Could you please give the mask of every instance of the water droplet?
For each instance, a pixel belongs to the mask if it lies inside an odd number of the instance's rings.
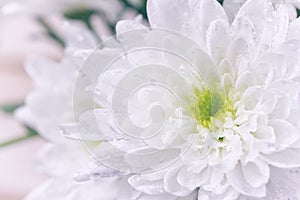
[[[265,50],[267,50],[271,47],[267,44],[265,44],[264,47]]]
[[[180,69],[180,73],[183,75],[187,75],[186,74],[185,70],[183,66],[180,66],[179,71]]]

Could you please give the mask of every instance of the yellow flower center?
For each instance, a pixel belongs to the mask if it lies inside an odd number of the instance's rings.
[[[196,98],[195,99],[191,105],[190,109],[192,113],[194,118],[204,127],[209,128],[211,128],[213,119],[217,119],[221,120],[225,118],[225,114],[229,112],[233,114],[234,112],[233,105],[232,107],[232,102],[227,98],[222,93],[207,89],[201,91],[197,89],[195,89],[194,93]]]

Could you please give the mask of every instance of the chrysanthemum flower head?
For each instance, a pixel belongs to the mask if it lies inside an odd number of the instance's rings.
[[[74,84],[73,99],[74,118],[77,122],[62,125],[62,133],[68,138],[81,140],[87,151],[91,153],[97,165],[81,171],[73,177],[77,181],[95,181],[110,176],[124,177],[134,189],[133,194],[136,198],[173,199],[181,197],[192,197],[197,193],[199,199],[212,199],[281,198],[294,199],[297,194],[294,182],[285,181],[287,177],[291,179],[292,169],[300,166],[299,101],[300,84],[299,55],[300,43],[298,34],[300,29],[299,19],[292,19],[285,5],[275,4],[268,0],[247,0],[235,15],[232,10],[225,10],[216,0],[149,0],[147,7],[150,27],[146,27],[138,21],[122,21],[117,24],[117,36],[106,41],[94,50],[78,50],[72,54],[74,63],[77,57],[86,59],[82,66],[76,69],[77,78]]]
[[[299,39],[295,34],[299,28],[298,19],[290,21],[288,12],[284,6],[274,6],[270,1],[258,0],[249,0],[240,9],[232,21],[228,20],[226,13],[218,2],[213,0],[193,1],[168,1],[148,0],[148,14],[151,28],[147,28],[135,21],[121,21],[117,26],[117,43],[111,42],[92,52],[82,67],[78,77],[76,91],[92,91],[90,107],[86,112],[78,111],[80,135],[95,156],[105,164],[118,170],[136,174],[129,178],[129,183],[136,189],[149,194],[157,194],[167,193],[173,196],[187,196],[197,189],[199,199],[234,199],[243,195],[260,198],[267,195],[267,190],[272,190],[270,169],[274,167],[285,168],[292,168],[300,165],[299,153],[299,120],[296,116],[299,106]],[[100,142],[95,145],[89,145],[91,140]],[[74,104],[76,110],[81,104]],[[93,130],[93,136],[87,130]]]

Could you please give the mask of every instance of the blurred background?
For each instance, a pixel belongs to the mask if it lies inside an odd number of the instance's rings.
[[[22,104],[27,93],[31,91],[32,87],[31,81],[25,72],[23,65],[27,55],[32,54],[37,54],[46,56],[55,59],[59,59],[62,54],[62,48],[49,39],[42,36],[43,29],[31,16],[19,15],[13,16],[1,16],[0,23],[0,100],[0,106],[12,106]],[[43,145],[44,141],[39,136],[34,138],[21,141],[0,148],[0,199],[16,200],[21,199],[34,187],[46,179],[46,176],[40,174],[35,171],[34,162],[35,152]],[[17,121],[13,117],[10,112],[6,112],[2,110],[0,113],[0,143],[3,144],[7,142],[17,140],[23,137],[27,134],[27,130]]]
[[[145,8],[146,0],[39,0],[0,0],[0,108],[0,200],[16,200],[23,199],[26,194],[48,178],[46,175],[38,173],[35,168],[35,164],[36,154],[46,141],[42,138],[32,129],[20,123],[12,116],[15,109],[24,104],[25,97],[33,88],[33,83],[25,71],[24,64],[28,56],[35,55],[43,56],[58,61],[63,57],[65,44],[64,37],[64,23],[68,22],[80,26],[84,26],[96,34],[104,37],[114,34],[114,27],[117,21],[121,19],[134,19],[138,14],[146,20],[146,13]]]

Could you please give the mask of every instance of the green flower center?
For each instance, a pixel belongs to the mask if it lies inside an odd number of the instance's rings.
[[[204,127],[209,128],[211,128],[213,119],[218,119],[222,121],[223,121],[227,112],[234,113],[234,109],[233,108],[232,103],[229,99],[225,97],[225,95],[220,92],[217,92],[207,89],[201,91],[197,89],[195,89],[194,93],[196,98],[193,101],[190,108],[194,118]]]

